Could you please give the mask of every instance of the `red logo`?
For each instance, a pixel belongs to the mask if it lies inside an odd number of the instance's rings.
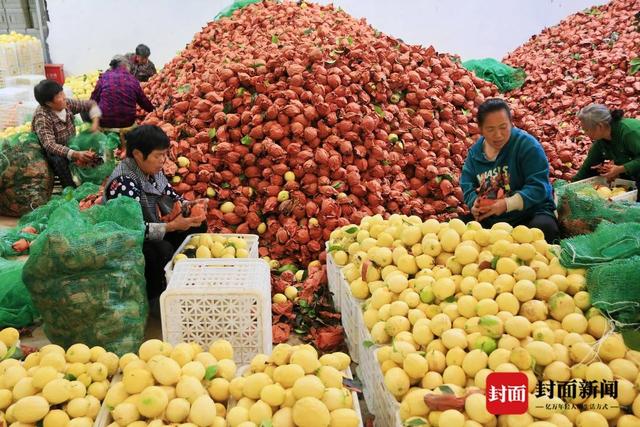
[[[518,372],[513,373],[511,372],[499,373],[495,372],[488,375],[486,382],[486,408],[488,412],[495,415],[512,414],[522,414],[528,411],[528,378],[524,373]]]

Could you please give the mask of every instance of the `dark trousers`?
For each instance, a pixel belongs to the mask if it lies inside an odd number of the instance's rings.
[[[177,231],[166,233],[163,240],[155,241],[149,240],[145,240],[143,244],[143,252],[145,259],[145,274],[148,299],[151,300],[159,297],[162,292],[166,289],[167,284],[164,269],[166,265],[172,258],[175,252],[189,234],[204,233],[208,230],[205,223],[198,227],[194,227],[185,231]]]
[[[63,188],[70,187],[76,188],[76,184],[73,180],[72,175],[70,169],[70,164],[69,160],[65,157],[49,153],[43,150],[48,162],[55,174],[59,179]]]
[[[550,243],[556,243],[559,237],[559,227],[557,219],[553,216],[546,214],[537,214],[532,216],[523,218],[522,220],[515,222],[509,224],[514,227],[520,225],[524,225],[530,228],[538,228],[544,233],[546,241]],[[492,219],[491,217],[481,222],[481,223],[484,228],[491,228],[494,223],[499,222]],[[473,215],[469,214],[459,218],[465,222],[474,221]]]

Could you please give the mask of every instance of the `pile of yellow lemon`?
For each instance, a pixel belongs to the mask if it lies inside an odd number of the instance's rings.
[[[546,243],[542,230],[500,223],[486,230],[477,222],[465,223],[455,218],[447,223],[392,214],[388,221],[379,216],[364,218],[359,226],[349,225],[333,231],[329,245],[335,262],[340,265],[354,297],[361,300],[364,323],[377,347],[375,354],[383,373],[386,389],[398,400],[401,419],[412,424],[452,427],[491,425],[525,426],[578,425],[596,427],[640,425],[639,369],[640,353],[627,349],[620,334],[611,333],[608,321],[590,302],[584,270],[567,270],[559,263],[558,247]],[[491,416],[485,409],[486,378],[493,372],[524,372],[529,379],[529,412],[522,415]],[[578,390],[583,382],[617,380],[618,396],[578,396],[568,403],[585,406],[562,409],[564,402],[556,397],[531,395],[540,381],[548,386],[550,381],[567,381],[576,380]],[[447,392],[462,396],[471,391],[482,391],[466,398],[464,410],[434,411],[425,404],[424,395]]]

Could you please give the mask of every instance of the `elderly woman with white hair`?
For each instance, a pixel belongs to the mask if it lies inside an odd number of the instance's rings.
[[[116,55],[110,62],[110,69],[101,75],[91,96],[101,109],[102,115],[99,125],[104,129],[116,129],[129,128],[135,123],[136,115],[136,104],[141,106],[145,110],[149,112],[153,111],[154,107],[142,90],[139,82],[129,71],[130,64],[124,56]]]
[[[640,178],[640,120],[629,118],[623,118],[623,110],[609,110],[606,106],[599,104],[590,104],[579,111],[578,116],[584,132],[593,142],[585,161],[573,179],[575,182],[592,176],[599,175],[610,181],[620,177],[638,182]]]

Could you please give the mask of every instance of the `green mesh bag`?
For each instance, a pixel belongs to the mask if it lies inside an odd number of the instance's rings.
[[[463,62],[463,67],[470,71],[474,72],[477,77],[495,84],[500,92],[504,93],[519,88],[524,84],[526,77],[526,73],[521,69],[511,67],[492,58],[486,58],[484,59],[474,59]]]
[[[54,175],[47,162],[38,139],[35,133],[21,133],[0,141],[0,215],[18,217],[48,202],[53,190]]]
[[[263,0],[235,0],[232,4],[221,11],[215,16],[214,21],[224,17],[230,17],[235,11],[243,8],[247,6],[252,4],[261,2]]]
[[[640,204],[632,202],[611,202],[600,198],[594,188],[588,184],[581,185],[567,185],[556,187],[558,219],[564,233],[571,236],[593,232],[601,222],[605,221],[616,224],[627,223],[640,223]]]
[[[70,165],[70,170],[77,184],[88,183],[99,185],[109,176],[115,167],[116,163],[114,155],[114,150],[119,146],[120,142],[119,137],[113,133],[106,134],[98,132],[94,133],[90,132],[82,132],[73,137],[69,142],[69,147],[74,150],[79,151],[85,151],[90,150],[96,153],[101,159],[102,163],[96,166],[90,167],[81,167],[72,162]]]
[[[636,255],[640,256],[640,223],[629,223],[613,224],[604,222],[599,224],[594,233],[582,235],[562,240],[560,244],[561,248],[560,261],[566,268],[582,268],[610,262],[619,259],[629,258]]]
[[[30,296],[22,280],[22,274],[24,262],[20,261],[11,261],[0,258],[0,285],[0,328],[8,327],[21,328],[31,325],[38,316]]]
[[[626,259],[621,259],[595,266],[589,269],[587,275],[587,285],[592,305],[600,310],[613,324],[616,330],[621,332],[627,346],[635,350],[640,350],[640,291],[640,256],[636,256]]]
[[[32,243],[30,256],[23,269],[23,280],[43,320],[45,333],[52,342],[66,347],[76,342],[82,342],[90,346],[99,345],[118,354],[136,351],[143,339],[148,308],[147,304],[142,247],[144,235],[144,224],[139,204],[131,198],[121,197],[102,205],[98,205],[81,212],[76,201],[64,203],[50,215],[46,230]]]

